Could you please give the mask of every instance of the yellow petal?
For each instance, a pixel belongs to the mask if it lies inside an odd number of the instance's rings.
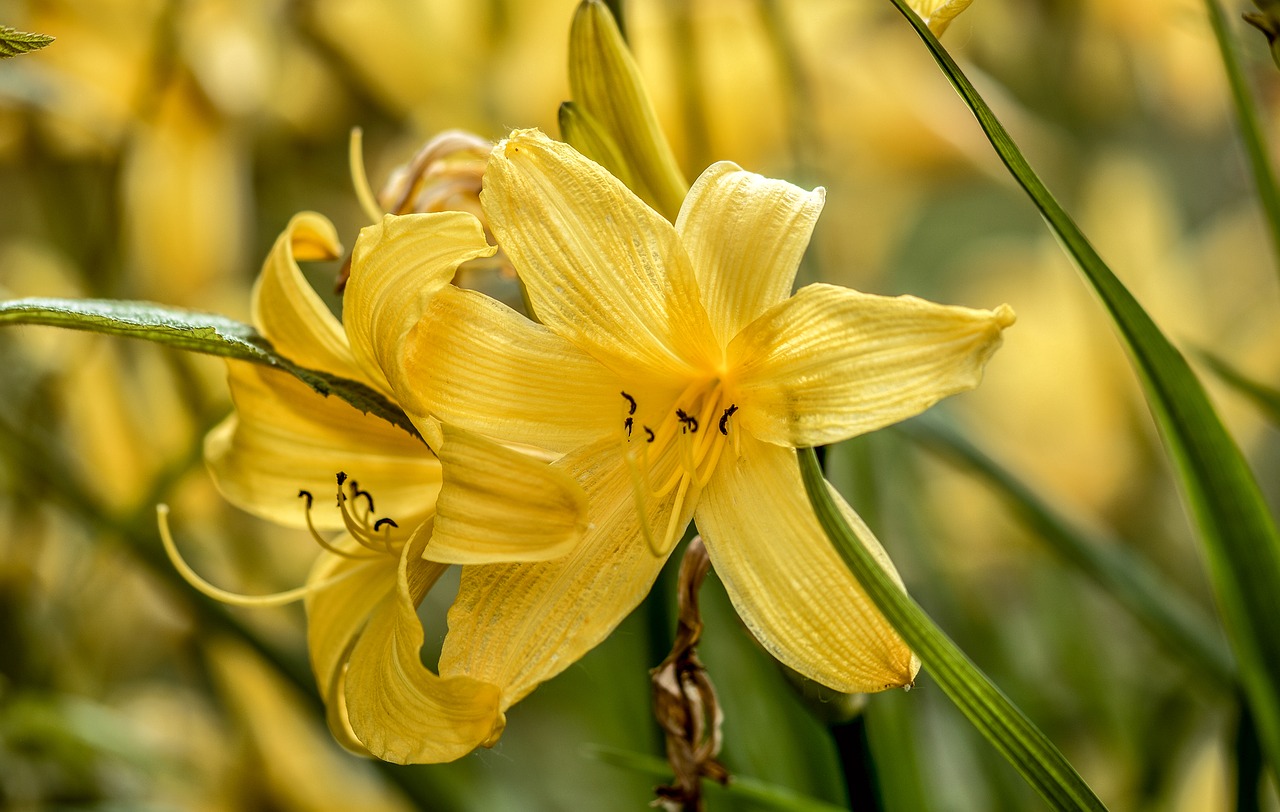
[[[428,560],[459,564],[504,563],[551,560],[569,553],[586,531],[587,505],[584,491],[565,471],[445,423],[440,457],[444,474],[444,485],[439,498],[434,530],[425,551]]]
[[[1001,344],[1001,331],[1016,318],[1007,304],[991,311],[939,305],[910,296],[882,297],[817,283],[806,287],[753,322],[732,342],[728,355],[739,371],[737,394],[741,425],[757,437],[775,444],[803,447],[834,442],[877,429],[918,414],[942,398],[977,386],[987,360]]]
[[[508,442],[531,444],[562,453],[620,431],[625,414],[622,383],[605,366],[563,338],[488,297],[475,292],[450,287],[440,291],[406,341],[403,358],[412,389],[402,393],[404,406],[412,412],[428,414]]]
[[[695,518],[715,570],[747,627],[773,656],[801,674],[842,692],[871,692],[912,683],[919,663],[859,586],[826,537],[805,496],[795,452],[744,435],[738,459],[722,461],[703,493]],[[870,551],[901,586],[901,581],[883,549],[877,543]],[[847,520],[858,521],[850,508],[833,492]]]
[[[599,0],[588,0],[579,5],[571,26],[569,50],[569,74],[573,99],[587,114],[600,123],[600,128],[616,142],[628,168],[626,175],[634,179],[633,191],[669,219],[677,214],[688,186],[657,118],[636,64],[610,12]],[[588,153],[596,161],[602,157]]]
[[[722,347],[755,318],[790,295],[796,273],[825,200],[825,190],[820,187],[809,193],[793,184],[747,172],[730,162],[719,162],[706,169],[693,185],[676,221],[676,228],[692,262],[701,292],[701,298]]]
[[[428,534],[425,530],[415,534],[400,555],[396,589],[379,603],[351,653],[346,680],[346,704],[352,729],[373,756],[397,763],[436,763],[456,760],[480,746],[493,745],[505,726],[498,687],[463,676],[441,677],[424,666],[419,656],[425,635],[415,607],[447,567],[421,559]]]
[[[228,361],[230,389],[237,411],[205,437],[205,460],[220,491],[234,505],[271,521],[289,526],[305,526],[304,504],[297,495],[303,488],[315,496],[312,516],[317,529],[339,529],[345,526],[335,505],[336,473],[345,472],[374,496],[378,517],[388,516],[403,524],[432,509],[441,483],[440,463],[419,440],[377,418],[363,414],[336,397],[323,397],[289,374],[244,362]]]
[[[666,558],[652,555],[643,539],[629,473],[615,439],[577,451],[556,464],[574,476],[588,494],[590,528],[581,542],[567,555],[552,562],[464,567],[458,596],[448,618],[449,627],[440,661],[441,675],[466,675],[502,686],[504,708],[509,707],[542,682],[558,674],[604,639],[644,599]],[[670,494],[662,500],[647,499],[646,514],[650,527],[666,527],[674,499]],[[686,509],[678,521],[688,522]]]
[[[346,710],[344,678],[348,656],[374,609],[396,589],[397,559],[387,556],[351,558],[324,552],[316,563],[308,580],[309,584],[332,583],[306,596],[308,650],[317,685],[326,707],[326,719],[336,740],[346,748],[360,754],[367,754],[367,750],[351,730]],[[335,547],[349,553],[366,552],[348,536],[334,542]]]
[[[552,331],[568,339],[621,374],[667,377],[706,367],[713,341],[688,259],[672,225],[640,201],[613,176],[569,147],[532,130],[524,130],[499,143],[491,154],[481,199],[490,225],[524,283],[537,318]]]
[[[368,368],[380,370],[395,391],[412,388],[403,373],[400,351],[410,330],[418,321],[432,296],[451,281],[459,265],[471,259],[492,255],[497,249],[486,242],[482,227],[474,216],[459,211],[399,216],[387,215],[380,223],[363,229],[353,251],[351,275],[344,292],[344,323],[356,358]]]
[[[915,11],[928,26],[936,37],[940,37],[955,17],[970,6],[973,0],[908,0],[908,5]]]
[[[335,259],[342,251],[334,226],[320,214],[303,212],[294,216],[273,246],[253,289],[252,317],[255,325],[280,353],[301,366],[357,380],[385,391],[385,387],[358,368],[341,324],[306,280],[297,264],[298,259],[316,260]]]

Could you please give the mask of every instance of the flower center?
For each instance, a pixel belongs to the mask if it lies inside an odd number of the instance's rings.
[[[732,417],[738,410],[722,377],[694,381],[670,404],[656,411],[645,410],[655,423],[640,423],[638,414],[644,405],[626,391],[621,392],[625,413],[622,425],[623,452],[630,472],[641,530],[654,556],[664,556],[670,552],[683,529],[679,523],[685,507],[710,480],[725,448],[731,440],[736,457],[739,447],[739,436]],[[649,525],[647,507],[651,499],[665,499],[674,492],[675,496],[667,525],[658,536]],[[673,445],[677,454],[668,453]]]
[[[355,551],[342,550],[324,538],[315,528],[310,515],[314,497],[308,490],[299,490],[298,496],[305,500],[305,512],[307,527],[313,539],[327,551],[344,558],[369,558],[384,554],[398,558],[406,538],[394,538],[393,533],[399,526],[393,519],[386,517],[373,520],[376,511],[373,497],[369,491],[360,489],[356,480],[348,478],[344,471],[336,474],[337,488],[337,503],[348,533],[364,549]],[[344,483],[348,487],[349,495],[344,489]]]

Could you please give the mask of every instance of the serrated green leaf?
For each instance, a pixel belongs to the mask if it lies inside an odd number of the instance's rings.
[[[42,34],[24,32],[5,26],[0,25],[0,58],[9,58],[46,47],[54,41],[54,37]]]
[[[708,781],[703,784],[708,796],[723,794],[741,801],[749,801],[771,809],[787,812],[839,812],[842,808],[822,801],[804,796],[782,787],[748,777],[734,775],[728,785],[724,786]],[[637,771],[651,776],[658,780],[670,779],[671,768],[667,761],[651,756],[602,745],[592,745],[583,748],[583,755],[622,768]]]
[[[1214,623],[1171,583],[1154,570],[1148,562],[1119,540],[1102,538],[1099,533],[1087,531],[1059,511],[1044,497],[964,437],[932,416],[924,415],[895,427],[913,440],[981,477],[1005,499],[1028,527],[1054,551],[1121,604],[1169,650],[1183,657],[1192,668],[1211,679],[1217,689],[1230,693],[1236,689],[1235,665]]]
[[[1056,810],[1102,810],[1106,808],[1053,743],[1018,709],[929,617],[918,604],[895,583],[869,553],[859,535],[871,535],[865,525],[854,529],[846,522],[831,495],[813,449],[799,449],[799,465],[808,496],[820,523],[843,560],[881,613],[922,661],[920,662],[956,706],[1045,799]]]
[[[1042,182],[984,100],[937,39],[902,0],[890,0],[917,33],[972,112],[1009,171],[1029,195],[1059,240],[1107,309],[1125,345],[1178,476],[1181,491],[1196,525],[1221,614],[1237,659],[1240,677],[1274,774],[1280,775],[1280,635],[1275,632],[1276,618],[1280,618],[1280,533],[1241,451],[1226,430],[1185,358],[1169,341],[1100,257]]]
[[[0,325],[44,325],[140,339],[189,351],[256,363],[276,368],[294,375],[321,395],[338,397],[364,413],[374,415],[419,437],[416,428],[400,408],[378,392],[361,383],[299,366],[275,351],[269,342],[250,325],[221,316],[145,302],[116,300],[30,298],[0,302]]]

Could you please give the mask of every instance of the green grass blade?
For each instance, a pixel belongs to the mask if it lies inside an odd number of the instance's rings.
[[[1244,75],[1235,41],[1228,27],[1226,17],[1218,0],[1205,0],[1206,9],[1228,79],[1241,136],[1247,154],[1257,193],[1269,227],[1274,250],[1280,261],[1280,194],[1268,157],[1268,151],[1258,113]]]
[[[892,581],[864,546],[859,536],[871,534],[865,526],[852,529],[834,503],[813,449],[799,449],[799,464],[808,496],[823,527],[841,557],[882,614],[899,633],[952,702],[1045,799],[1056,810],[1101,810],[1105,807],[1063,755],[1033,723],[1021,712],[928,616],[919,605]]]
[[[360,383],[296,365],[275,351],[269,342],[251,326],[222,316],[144,302],[110,300],[30,298],[0,302],[0,325],[43,325],[141,339],[189,351],[266,365],[290,373],[324,396],[337,396],[362,412],[376,416],[417,436],[417,430],[401,409],[379,393]]]
[[[1196,353],[1216,376],[1252,402],[1273,426],[1280,426],[1280,390],[1266,385],[1245,374],[1232,364],[1217,354],[1202,350]]]
[[[1273,771],[1280,776],[1280,634],[1275,633],[1276,618],[1280,618],[1280,534],[1242,453],[1219,419],[1203,387],[1180,352],[1172,345],[1101,258],[1030,167],[1020,150],[949,54],[903,0],[891,0],[923,40],[949,80],[968,105],[1009,171],[1026,191],[1109,312],[1138,373],[1149,406],[1176,469],[1181,490],[1196,525],[1226,630],[1236,655],[1241,679]]]
[[[748,801],[758,805],[783,812],[841,812],[842,808],[792,791],[788,789],[748,777],[734,775],[727,787],[705,780],[703,786],[708,796],[723,794],[738,801]],[[583,748],[583,755],[622,768],[647,774],[658,780],[668,780],[672,775],[670,765],[661,758],[602,745],[591,745]]]
[[[1096,532],[1085,530],[1050,504],[1048,500],[952,428],[926,414],[898,426],[898,430],[930,450],[953,461],[985,480],[1045,543],[1128,610],[1154,637],[1203,675],[1209,677],[1217,689],[1231,694],[1236,690],[1235,664],[1213,621],[1143,559],[1119,540],[1099,538]]]

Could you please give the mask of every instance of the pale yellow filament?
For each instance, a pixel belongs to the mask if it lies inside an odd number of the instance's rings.
[[[349,143],[349,168],[355,193],[358,201],[366,216],[371,222],[376,224],[382,220],[384,213],[379,204],[368,180],[363,156],[362,129],[358,127],[353,127],[351,133]]]
[[[158,504],[156,509],[159,529],[163,546],[172,564],[182,577],[195,589],[208,597],[226,604],[243,607],[261,607],[282,606],[304,598],[311,593],[327,588],[342,581],[363,569],[367,564],[359,565],[335,577],[286,591],[260,596],[245,595],[228,591],[215,586],[197,574],[182,557],[178,550],[171,533],[168,521],[169,507],[164,504]]]

